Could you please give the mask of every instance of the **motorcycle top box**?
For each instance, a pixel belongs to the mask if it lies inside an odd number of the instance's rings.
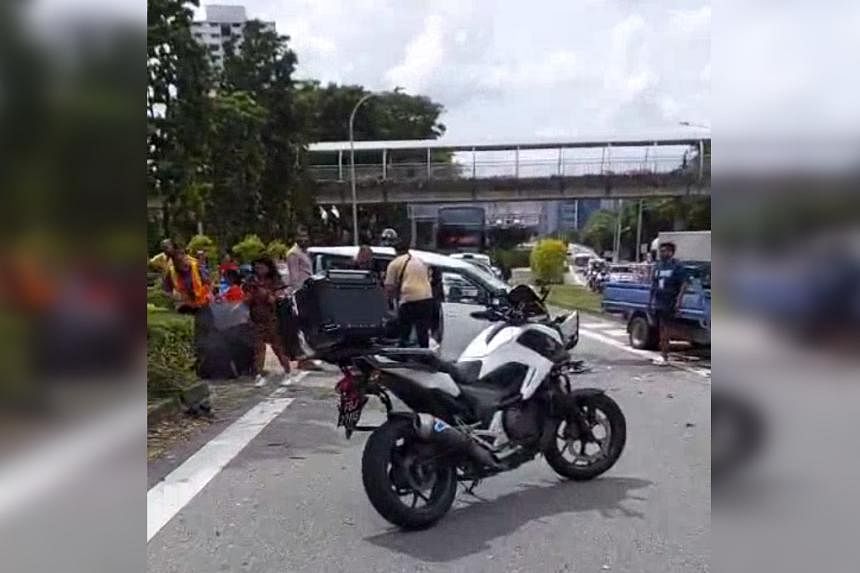
[[[299,325],[309,345],[316,351],[325,350],[352,340],[381,336],[385,331],[385,324],[388,307],[383,288],[372,271],[348,270],[330,270],[325,273],[310,278],[296,294],[296,305]]]

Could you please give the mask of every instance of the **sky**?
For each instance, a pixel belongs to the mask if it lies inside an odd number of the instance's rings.
[[[526,1],[456,0],[243,0],[249,17],[275,21],[279,32],[288,36],[299,61],[297,77],[361,85],[373,90],[405,89],[409,93],[426,95],[446,107],[441,120],[447,127],[446,140],[471,142],[681,133],[696,131],[679,126],[681,120],[710,126],[710,62],[711,3],[694,0],[532,0]]]

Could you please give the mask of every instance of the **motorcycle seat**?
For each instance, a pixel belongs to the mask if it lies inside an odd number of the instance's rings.
[[[475,384],[478,380],[480,375],[481,365],[481,361],[471,361],[459,362],[439,360],[437,367],[440,371],[447,373],[454,381],[457,385],[461,386]]]
[[[480,375],[481,361],[472,361],[460,362],[443,360],[434,352],[424,349],[405,349],[393,348],[380,350],[379,355],[401,364],[405,364],[416,369],[423,369],[434,370],[448,374],[457,385],[468,385],[476,383]]]

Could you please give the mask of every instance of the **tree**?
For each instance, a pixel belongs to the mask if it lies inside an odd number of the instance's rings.
[[[296,55],[288,46],[289,38],[264,27],[260,21],[253,20],[246,23],[240,50],[235,41],[227,44],[221,87],[226,92],[242,91],[248,94],[268,113],[261,129],[261,139],[265,154],[264,166],[260,179],[259,204],[260,215],[256,229],[270,237],[286,236],[298,221],[306,224],[317,217],[309,187],[302,179],[300,168],[301,153],[307,142],[306,125],[295,102],[295,83],[292,77],[297,61]]]
[[[601,209],[592,213],[585,226],[582,235],[583,242],[592,248],[601,256],[606,251],[613,250],[613,242],[615,230],[617,222],[616,214],[610,210]]]
[[[206,186],[199,180],[207,158],[207,140],[210,105],[209,93],[211,78],[206,51],[194,41],[190,29],[193,14],[191,8],[198,5],[197,0],[148,0],[147,55],[147,174],[149,195],[162,201],[164,234],[189,231],[202,215],[198,210],[201,204],[200,195]]]
[[[213,159],[209,173],[212,183],[212,187],[207,204],[210,233],[214,234],[220,244],[230,244],[246,232],[266,227],[262,224],[264,213],[261,183],[267,160],[262,131],[267,118],[267,111],[245,92],[216,95],[213,101],[211,145]]]

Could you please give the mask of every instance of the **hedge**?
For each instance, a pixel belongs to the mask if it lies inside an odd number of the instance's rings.
[[[504,276],[509,277],[513,268],[521,268],[530,266],[530,251],[521,249],[494,249],[490,254],[492,260],[503,272]]]
[[[195,382],[197,378],[195,372],[194,329],[193,317],[179,314],[163,309],[148,307],[147,318],[147,393],[149,399],[154,399],[180,395],[181,391]]]
[[[537,284],[562,284],[567,265],[567,247],[564,242],[554,239],[546,239],[538,242],[532,251],[530,259],[530,265],[534,279]]]
[[[245,236],[243,240],[232,247],[233,254],[238,257],[241,263],[250,263],[264,255],[266,250],[266,246],[257,234],[250,234]]]
[[[169,309],[173,308],[173,301],[170,295],[164,291],[161,285],[157,283],[156,285],[147,288],[147,304],[163,309]]]

